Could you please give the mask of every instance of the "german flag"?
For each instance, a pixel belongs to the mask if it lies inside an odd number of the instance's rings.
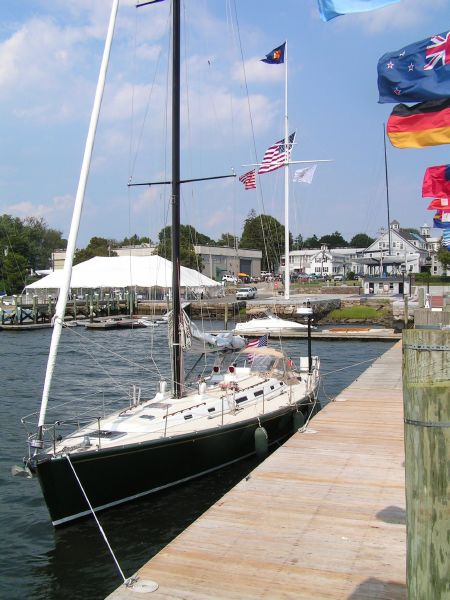
[[[443,100],[431,100],[410,106],[399,104],[395,106],[387,123],[387,133],[392,145],[398,148],[418,148],[450,143],[450,97]]]

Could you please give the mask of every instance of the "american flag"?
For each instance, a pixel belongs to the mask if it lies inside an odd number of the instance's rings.
[[[254,189],[256,189],[256,169],[254,169],[244,174],[240,177],[239,176],[239,181],[243,183],[244,185],[245,190]]]
[[[253,348],[262,347],[267,346],[268,342],[268,337],[269,336],[265,335],[259,338],[252,340],[247,344],[246,349]],[[249,354],[247,359],[250,364],[254,359],[254,355],[253,354]]]
[[[285,165],[286,163],[285,142],[284,138],[268,148],[264,156],[261,164],[258,173],[262,174],[273,171]],[[295,137],[295,132],[288,137],[288,145],[287,160],[289,160]]]

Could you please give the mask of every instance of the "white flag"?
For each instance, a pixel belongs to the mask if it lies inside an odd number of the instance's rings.
[[[312,182],[313,178],[317,165],[315,164],[311,166],[299,169],[294,172],[293,182],[301,182],[310,184]]]

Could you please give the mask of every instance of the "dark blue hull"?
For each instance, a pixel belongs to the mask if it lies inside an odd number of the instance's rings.
[[[169,437],[138,444],[71,454],[70,460],[90,502],[96,511],[124,502],[129,501],[202,475],[255,454],[255,432],[259,425],[258,419],[251,419],[235,425],[217,427],[183,436]],[[41,456],[36,462],[36,470],[53,525],[59,525],[90,514],[90,510],[67,458],[63,456],[55,458]],[[267,432],[269,445],[282,443],[293,434],[299,423],[293,416],[299,411],[296,406],[290,406],[260,418],[261,424]],[[305,415],[309,407],[309,399],[307,404],[300,406]]]

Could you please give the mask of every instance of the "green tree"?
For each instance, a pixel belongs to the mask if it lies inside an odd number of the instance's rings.
[[[292,250],[299,250],[303,249],[304,245],[303,235],[299,234],[298,235],[293,241]]]
[[[27,257],[32,270],[49,268],[51,255],[56,249],[66,249],[67,241],[62,239],[60,231],[48,228],[46,222],[41,218],[29,217],[23,220],[23,232],[24,240],[27,246]]]
[[[247,218],[245,222],[240,244],[241,248],[262,250],[262,270],[273,271],[280,263],[280,258],[284,253],[284,239],[285,229],[283,225],[273,217],[269,215],[256,215],[256,211],[252,210]],[[291,248],[293,236],[289,235]]]
[[[23,256],[13,251],[9,251],[0,258],[0,287],[1,291],[5,291],[8,295],[17,294],[21,293],[23,289],[28,282],[28,274],[29,272],[27,259]]]
[[[66,242],[61,236],[61,232],[48,228],[44,220],[33,217],[29,217],[23,220],[4,214],[0,216],[0,276],[2,288],[9,293],[20,293],[29,279],[29,273],[40,268],[46,268],[50,266],[52,252],[57,249],[65,248]]]
[[[437,257],[440,262],[441,263],[444,270],[447,272],[450,267],[450,252],[447,247],[446,249],[445,247],[441,247],[437,252]]]
[[[372,244],[375,240],[366,234],[364,233],[361,233],[354,235],[349,244],[350,247],[359,248],[366,248]]]
[[[92,237],[89,242],[85,249],[77,249],[75,253],[74,260],[74,265],[83,262],[92,258],[96,256],[117,256],[117,254],[112,248],[112,241],[105,238],[99,237]]]
[[[152,244],[151,239],[147,236],[141,236],[141,237],[136,234],[133,234],[130,238],[126,237],[123,240],[119,242],[118,243],[119,246],[138,246],[144,244]]]
[[[321,245],[326,245],[330,248],[340,248],[347,247],[348,243],[342,236],[338,231],[337,231],[332,234],[322,236],[319,241]]]
[[[196,255],[194,245],[215,245],[214,241],[209,237],[198,232],[190,225],[180,225],[180,257],[181,265],[201,271],[203,267],[200,257]],[[157,254],[171,261],[171,226],[167,226],[158,233],[159,242],[157,249]]]
[[[307,238],[304,242],[304,248],[309,249],[319,249],[321,244],[320,243],[319,239],[317,237],[315,233],[312,237]]]
[[[217,240],[217,246],[236,248],[238,243],[238,238],[232,234],[230,233],[222,233],[221,237]]]

